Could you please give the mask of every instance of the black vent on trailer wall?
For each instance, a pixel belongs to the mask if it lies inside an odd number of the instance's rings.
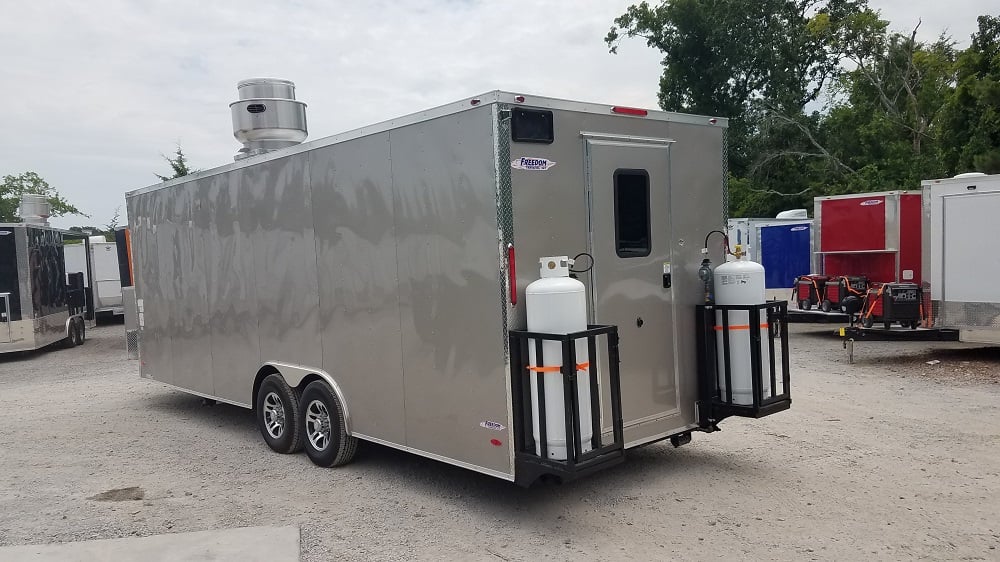
[[[511,125],[512,140],[516,142],[524,142],[549,144],[554,141],[553,113],[549,111],[516,108],[512,110]]]
[[[0,228],[0,293],[10,293],[9,300],[11,311],[0,311],[7,313],[9,321],[17,321],[22,319],[21,310],[16,248],[16,237],[13,228]],[[0,310],[4,306],[0,299]]]

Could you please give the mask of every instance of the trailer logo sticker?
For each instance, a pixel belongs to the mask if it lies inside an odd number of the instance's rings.
[[[879,199],[871,199],[863,201],[859,204],[862,206],[871,206],[878,205],[883,203],[883,201]]]
[[[801,226],[797,227],[794,227],[790,229],[791,232],[795,232],[807,230],[809,228],[806,226]]]
[[[479,425],[484,428],[493,430],[498,431],[502,431],[506,429],[504,425],[500,423],[492,421],[487,420],[480,423]]]
[[[542,158],[526,157],[521,157],[511,162],[512,168],[521,170],[544,171],[549,169],[555,166],[557,162]]]

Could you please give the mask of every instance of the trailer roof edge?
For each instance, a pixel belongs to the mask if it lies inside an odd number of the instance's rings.
[[[476,96],[472,96],[447,104],[306,142],[295,146],[247,158],[167,181],[125,192],[126,198],[186,183],[190,181],[214,176],[233,170],[297,154],[410,125],[498,103],[548,109],[555,109],[588,113],[612,114],[616,106],[609,104],[582,102],[495,90]],[[728,128],[728,118],[670,112],[658,110],[647,110],[646,116],[636,118],[715,127]]]

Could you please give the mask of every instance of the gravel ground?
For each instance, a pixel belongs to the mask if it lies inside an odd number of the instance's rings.
[[[300,525],[304,560],[361,560],[718,559],[927,559],[1000,560],[1000,352],[953,344],[857,343],[853,366],[829,327],[792,326],[793,409],[761,420],[727,419],[718,434],[695,434],[692,443],[678,449],[659,443],[629,453],[626,464],[574,483],[519,489],[508,483],[383,447],[363,443],[355,463],[339,469],[316,469],[304,455],[284,456],[270,452],[259,437],[250,412],[229,405],[203,406],[201,400],[138,378],[135,363],[125,360],[121,325],[92,329],[85,347],[0,357],[0,545],[60,542],[259,525]]]

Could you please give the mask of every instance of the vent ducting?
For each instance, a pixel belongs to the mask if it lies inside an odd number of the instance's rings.
[[[46,197],[42,195],[24,193],[22,195],[19,214],[24,223],[46,226],[49,226],[48,219],[51,214],[51,206]]]
[[[239,100],[230,104],[235,138],[245,146],[235,155],[235,161],[248,157],[299,144],[307,138],[307,130],[305,109],[307,104],[295,99],[295,86],[293,82],[285,80],[265,78],[256,78],[241,81],[237,84]]]

